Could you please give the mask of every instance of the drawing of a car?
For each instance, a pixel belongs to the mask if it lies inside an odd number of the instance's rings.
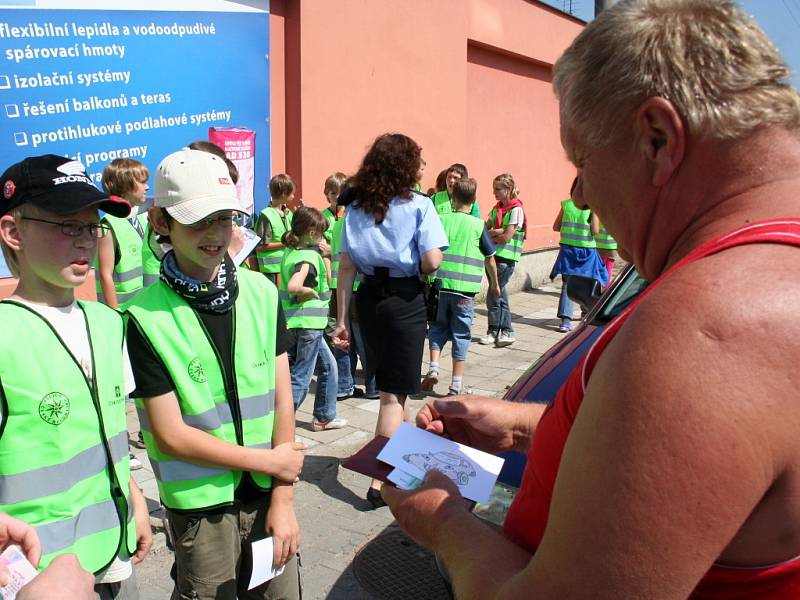
[[[464,486],[468,484],[469,478],[477,475],[476,470],[470,462],[457,454],[451,452],[441,451],[439,452],[417,453],[404,455],[403,459],[410,464],[415,466],[425,472],[434,469],[439,471],[449,478],[458,486]]]

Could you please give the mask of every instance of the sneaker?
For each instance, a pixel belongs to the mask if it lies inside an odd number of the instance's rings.
[[[341,401],[352,398],[360,398],[364,397],[364,391],[360,388],[354,387],[352,391],[341,395],[337,395],[337,401]]]
[[[380,398],[379,392],[377,391],[376,391],[372,393],[365,393],[363,397],[366,399],[371,400],[375,400]]]
[[[312,420],[312,430],[316,432],[332,429],[340,429],[344,427],[348,424],[347,420],[342,418],[336,418],[326,421],[320,421],[315,416]]]
[[[510,345],[514,343],[515,339],[511,333],[505,331],[501,331],[497,338],[495,342],[495,347],[505,347]]]
[[[439,380],[439,374],[437,370],[430,370],[423,379],[421,385],[421,389],[424,391],[432,391]]]
[[[129,441],[130,444],[138,449],[145,449],[146,447],[144,442],[143,435],[141,431],[139,431],[137,438]]]
[[[447,396],[456,396],[462,394],[462,389],[458,389],[451,387],[448,390]]]
[[[140,460],[135,457],[133,453],[129,453],[129,466],[130,470],[138,470],[143,468],[143,465]]]
[[[571,320],[562,318],[561,325],[560,323],[559,329],[558,327],[559,332],[566,333],[571,331],[573,327],[572,326]]]
[[[498,332],[493,332],[489,331],[486,335],[478,339],[479,344],[484,345],[488,345],[495,344],[498,336]]]

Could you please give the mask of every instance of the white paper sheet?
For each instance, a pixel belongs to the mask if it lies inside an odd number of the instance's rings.
[[[253,249],[260,243],[261,239],[253,230],[243,226],[238,228],[244,245],[238,253],[232,259],[237,266],[241,264],[250,254]]]
[[[423,430],[407,423],[402,423],[395,433],[376,458],[410,475],[423,479],[428,470],[438,470],[451,479],[458,487],[463,497],[479,502],[485,502],[489,499],[492,489],[502,467],[504,459],[452,441]]]
[[[272,569],[274,552],[274,547],[273,538],[269,537],[252,543],[252,548],[253,562],[252,573],[248,589],[249,590],[283,573],[286,566],[283,566],[277,570]]]
[[[0,596],[5,600],[14,600],[17,594],[21,588],[37,576],[37,571],[27,559],[19,546],[15,545],[11,545],[3,551],[0,557],[0,563],[4,565],[9,571],[11,578],[9,584],[0,588]]]

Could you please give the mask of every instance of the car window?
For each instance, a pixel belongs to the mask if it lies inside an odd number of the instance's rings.
[[[635,299],[650,283],[640,276],[633,268],[628,273],[626,273],[624,281],[615,289],[612,295],[595,317],[598,321],[608,322],[619,314],[632,303]]]

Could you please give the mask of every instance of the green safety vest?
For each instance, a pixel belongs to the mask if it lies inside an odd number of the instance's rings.
[[[436,279],[441,280],[441,289],[469,293],[476,293],[480,291],[482,277],[484,270],[484,257],[480,249],[480,240],[484,230],[484,225],[481,220],[465,213],[455,212],[448,214],[441,215],[441,221],[448,238],[449,246],[444,253],[442,262],[435,274]]]
[[[561,202],[562,210],[562,219],[560,233],[560,244],[568,245],[576,247],[591,248],[596,248],[595,240],[591,232],[590,225],[591,211],[588,209],[582,210],[577,208],[570,198]]]
[[[116,247],[119,251],[118,261],[114,266],[112,277],[117,296],[117,302],[121,306],[129,301],[139,293],[143,286],[143,245],[142,236],[128,219],[105,215],[102,220],[109,224],[112,230]],[[98,302],[105,303],[105,299],[99,277],[95,281]],[[139,214],[137,218],[141,222]]]
[[[332,241],[332,234],[334,226],[338,219],[334,213],[329,209],[331,208],[327,208],[322,211],[322,214],[328,222],[328,228],[324,233],[324,237],[330,245]]]
[[[269,221],[272,233],[271,239],[262,241],[265,243],[274,242],[280,242],[284,233],[285,233],[291,228],[292,220],[292,212],[288,210],[285,216],[274,207],[269,206],[260,212],[260,217],[265,218]],[[273,250],[257,250],[256,255],[260,272],[265,273],[280,273],[281,261],[283,257],[285,249],[280,248]]]
[[[280,298],[288,329],[325,329],[328,323],[328,309],[330,298],[330,290],[327,280],[327,271],[322,257],[316,250],[287,248],[281,265],[280,276]],[[295,272],[295,266],[303,261],[315,266],[317,273],[317,284],[314,289],[320,298],[298,303],[296,295],[290,295],[288,291],[289,280]]]
[[[604,226],[601,223],[599,233],[593,237],[595,241],[597,249],[608,250],[615,250],[618,248],[618,244],[614,238],[610,236]]]
[[[148,287],[154,284],[160,278],[160,272],[161,260],[154,252],[150,245],[151,239],[155,234],[145,215],[143,224],[144,228],[144,236],[142,244],[142,258],[143,280],[143,286]],[[153,245],[158,243],[154,240],[152,240]]]
[[[431,199],[438,214],[442,215],[454,212],[453,210],[451,198],[446,189],[435,193]],[[480,212],[477,199],[473,203],[470,210],[470,215],[480,218]]]
[[[275,400],[275,357],[277,290],[268,279],[255,272],[240,270],[237,274],[239,292],[233,309],[234,331],[233,365],[236,387],[230,394],[226,393],[223,369],[215,348],[195,311],[161,280],[141,293],[127,309],[127,313],[162,360],[173,381],[184,423],[232,444],[254,448],[271,448]],[[178,510],[203,510],[233,503],[235,491],[242,478],[242,471],[196,464],[162,452],[155,441],[142,399],[136,398],[136,404],[149,458],[155,474],[162,503],[168,508]],[[250,472],[255,485],[264,490],[271,488],[272,478],[261,473]]]
[[[91,381],[47,321],[28,307],[12,301],[2,301],[0,305],[0,321],[3,325],[3,334],[0,338],[0,396],[5,398],[0,443],[0,510],[33,526],[36,530],[42,546],[41,570],[60,554],[75,553],[85,571],[97,573],[108,567],[123,547],[131,554],[136,551],[136,534],[129,494],[130,478],[124,380],[122,364],[123,322],[118,312],[98,303],[77,301],[84,314],[92,353],[93,371]]]
[[[332,234],[332,238],[330,243],[331,247],[331,278],[329,286],[333,291],[338,288],[338,275],[340,263],[340,252],[343,229],[345,220],[345,216],[341,216],[334,224]],[[353,285],[353,292],[359,288],[363,275],[357,272]]]
[[[510,240],[503,244],[496,244],[496,257],[501,258],[515,262],[519,261],[521,256],[525,235],[525,230],[518,226],[514,234]],[[503,230],[508,226],[510,220],[511,210],[505,213],[502,223]],[[489,221],[496,224],[497,209],[493,208],[489,216]]]

